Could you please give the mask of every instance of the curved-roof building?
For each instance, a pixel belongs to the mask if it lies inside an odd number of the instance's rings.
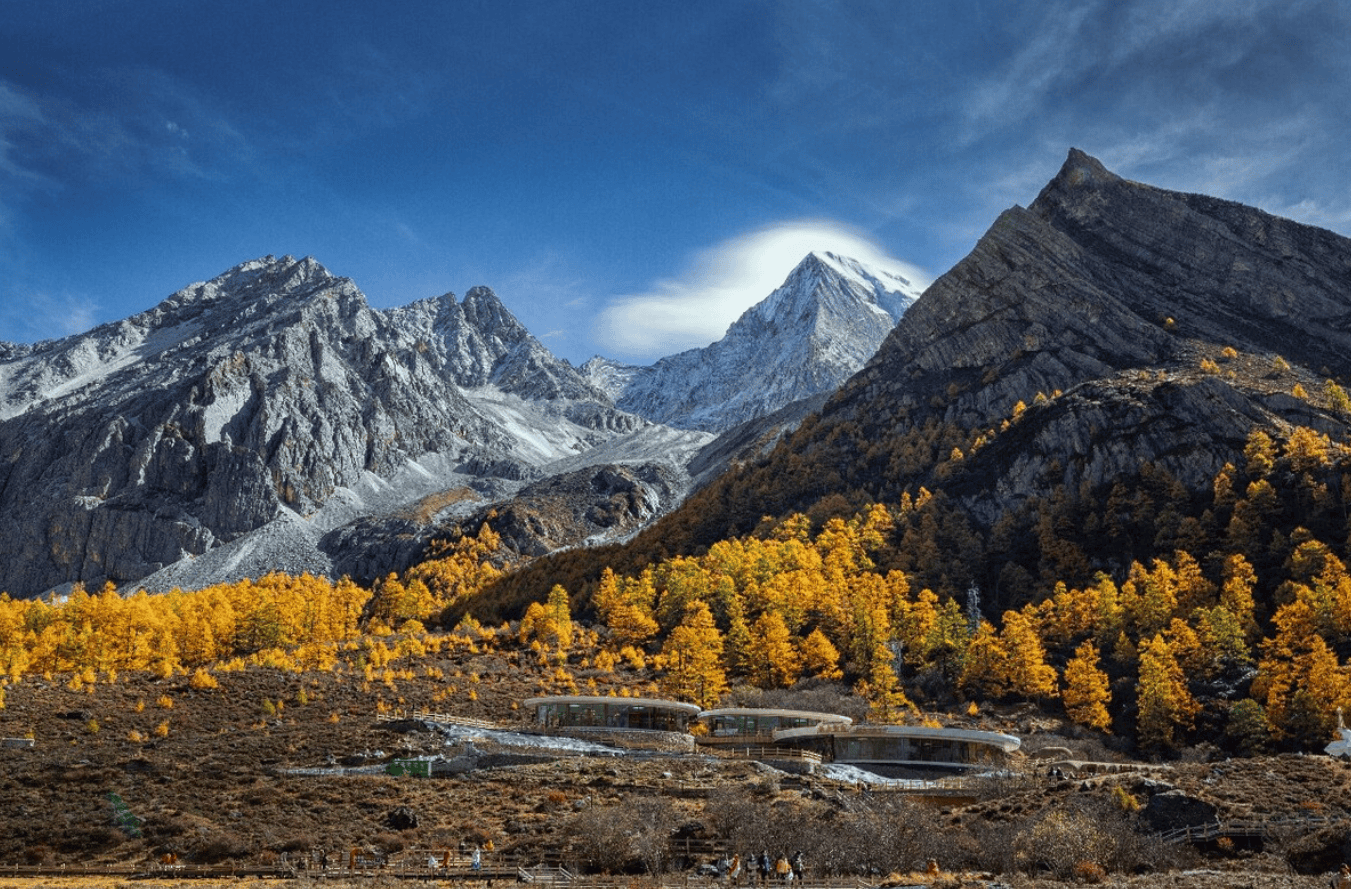
[[[698,721],[706,731],[698,739],[701,744],[773,744],[778,732],[788,729],[813,728],[824,725],[847,727],[854,723],[850,717],[830,713],[770,708],[724,708],[704,711],[698,714]]]
[[[534,708],[536,721],[545,729],[572,726],[605,726],[609,728],[642,729],[661,732],[682,732],[688,729],[692,719],[699,715],[700,707],[696,704],[687,704],[680,701],[665,701],[658,698],[615,698],[596,695],[556,695],[542,698],[527,698],[522,702],[525,706]]]
[[[856,726],[839,727],[828,725],[783,730],[775,733],[774,743],[813,750],[821,754],[823,760],[853,765],[884,775],[911,775],[921,772],[949,773],[1002,767],[1007,761],[1007,756],[1019,748],[1022,742],[1015,736],[989,731],[922,726],[861,724]]]
[[[850,717],[831,713],[769,708],[724,708],[708,710],[684,702],[650,698],[573,695],[527,698],[522,705],[533,710],[535,725],[546,731],[619,745],[684,753],[694,749],[695,737],[689,732],[696,717],[700,724],[698,742],[713,747],[747,747],[758,758],[771,759],[773,753],[857,766],[881,775],[914,776],[925,774],[937,775],[1003,768],[1022,742],[1015,736],[990,731],[910,725],[854,724]]]

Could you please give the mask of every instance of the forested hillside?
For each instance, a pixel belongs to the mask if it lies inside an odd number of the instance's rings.
[[[1103,501],[1067,496],[1040,504],[1023,525],[1007,524],[994,540],[1025,540],[1037,572],[1005,573],[1017,591],[967,582],[955,596],[946,592],[963,565],[944,553],[989,559],[990,546],[955,519],[950,501],[929,491],[818,524],[802,513],[763,526],[758,535],[718,541],[699,554],[662,559],[626,575],[606,568],[587,596],[573,596],[560,584],[528,608],[512,632],[531,645],[565,688],[576,688],[573,613],[596,620],[602,650],[580,667],[607,672],[619,665],[655,670],[660,693],[712,708],[733,685],[788,689],[801,681],[844,680],[868,701],[874,721],[917,719],[922,710],[980,709],[994,702],[1027,701],[1156,754],[1205,740],[1237,753],[1322,747],[1332,732],[1338,706],[1351,707],[1351,680],[1340,661],[1351,648],[1351,579],[1345,560],[1351,481],[1351,450],[1305,428],[1278,441],[1254,432],[1241,467],[1226,465],[1213,481],[1209,497],[1192,503],[1162,474],[1129,497],[1116,490]],[[62,604],[0,599],[0,665],[11,682],[30,674],[70,673],[88,682],[126,669],[209,674],[234,658],[300,670],[329,668],[339,644],[363,631],[416,637],[440,623],[476,634],[482,607],[503,575],[499,540],[487,528],[401,576],[390,575],[369,592],[348,583],[274,575],[255,581],[157,597],[76,594]],[[1136,547],[1167,548],[1167,555],[1127,562],[1120,573],[1090,572],[1084,540],[1128,554]]]

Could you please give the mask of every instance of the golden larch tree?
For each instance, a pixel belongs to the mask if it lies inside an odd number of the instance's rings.
[[[665,668],[660,684],[664,693],[674,698],[693,702],[704,708],[714,707],[727,688],[726,676],[722,666],[723,641],[706,603],[696,600],[688,607],[684,620],[671,631],[662,649],[662,657]]]
[[[1351,694],[1348,679],[1335,654],[1315,631],[1316,620],[1308,604],[1298,600],[1281,607],[1274,618],[1276,634],[1262,643],[1262,655],[1252,687],[1253,696],[1263,705],[1274,736],[1321,744],[1329,741],[1337,707],[1349,708]]]
[[[568,595],[565,588],[557,584],[552,587],[546,602],[531,602],[520,624],[519,635],[522,640],[537,642],[541,648],[552,651],[552,658],[561,664],[565,662],[572,642],[573,630]]]
[[[815,677],[831,680],[840,679],[843,674],[839,667],[839,652],[822,631],[817,627],[801,641],[799,648],[803,671]]]
[[[788,687],[797,681],[801,670],[801,660],[790,633],[782,617],[777,612],[767,611],[762,613],[751,628],[750,641],[750,664],[752,681],[758,686],[764,688]]]
[[[659,628],[652,612],[652,599],[645,596],[651,587],[640,584],[632,584],[617,576],[608,566],[603,572],[599,585],[593,597],[593,603],[603,622],[607,625],[617,647],[630,646],[640,646],[655,635]]]
[[[1246,640],[1250,643],[1254,642],[1260,633],[1255,617],[1255,603],[1253,592],[1257,582],[1257,577],[1252,566],[1242,554],[1236,553],[1226,557],[1222,570],[1222,582],[1220,594],[1220,603],[1231,613],[1241,626]]]
[[[1002,697],[1006,690],[1005,682],[1007,654],[992,624],[982,620],[967,647],[962,670],[958,680],[958,688],[964,694],[971,697],[983,697],[991,699]]]
[[[1085,640],[1075,650],[1075,655],[1067,662],[1064,673],[1064,689],[1061,695],[1067,714],[1072,721],[1080,725],[1104,731],[1109,730],[1111,718],[1107,708],[1111,700],[1109,679],[1099,666],[1099,654],[1092,642]]]
[[[874,647],[867,677],[856,685],[855,692],[869,701],[869,720],[878,723],[892,723],[898,720],[904,711],[916,709],[905,694],[895,671],[895,654],[887,644],[878,642]]]
[[[1000,636],[1000,642],[1005,654],[1004,677],[1006,691],[1030,699],[1041,699],[1054,698],[1057,692],[1057,679],[1055,671],[1046,662],[1044,647],[1031,621],[1021,611],[1006,611],[1003,617],[1004,626]]]
[[[1137,689],[1139,713],[1137,722],[1139,743],[1145,748],[1172,749],[1178,745],[1177,731],[1190,728],[1199,706],[1186,687],[1182,670],[1173,655],[1162,633],[1158,633],[1140,649]]]

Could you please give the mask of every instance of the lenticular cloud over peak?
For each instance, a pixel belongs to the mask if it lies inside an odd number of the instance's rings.
[[[698,252],[678,277],[658,280],[645,292],[616,296],[597,319],[595,338],[602,349],[630,360],[647,360],[687,349],[705,346],[721,337],[731,323],[781,285],[788,274],[810,252],[830,252],[902,274],[922,288],[928,284],[931,276],[917,267],[890,256],[863,232],[830,220],[798,220],[768,226],[728,240]]]

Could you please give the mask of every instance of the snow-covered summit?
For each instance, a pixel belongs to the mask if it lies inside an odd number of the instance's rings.
[[[452,293],[383,311],[384,316],[402,328],[416,334],[419,348],[430,353],[456,385],[468,390],[492,385],[504,392],[534,400],[577,399],[611,405],[612,399],[565,360],[557,358],[510,312],[490,287],[475,285],[460,302]]]
[[[644,368],[624,365],[597,357],[582,366],[592,383],[608,392],[619,407],[656,422],[681,428],[719,431],[770,413],[785,405],[835,388],[865,364],[906,309],[919,297],[921,289],[903,274],[826,252],[809,253],[772,294],[743,313],[728,329],[723,338],[707,347],[678,353]]]

